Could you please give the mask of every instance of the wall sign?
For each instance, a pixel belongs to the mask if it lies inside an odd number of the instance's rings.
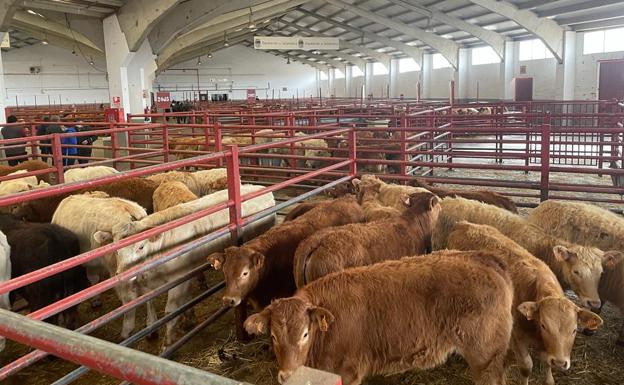
[[[256,100],[256,90],[254,89],[247,89],[247,102],[250,103],[254,103]]]
[[[275,49],[280,50],[339,50],[339,38],[323,37],[307,37],[293,36],[289,37],[273,36],[254,36],[254,48],[260,50],[264,49],[269,50]]]
[[[112,99],[112,107],[115,108],[120,108],[121,104],[121,100],[119,96],[113,96]]]
[[[171,105],[171,99],[170,92],[157,92],[156,95],[156,105],[158,109],[169,109]]]

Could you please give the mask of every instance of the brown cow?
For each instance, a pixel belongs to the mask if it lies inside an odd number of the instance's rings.
[[[23,162],[22,162],[15,166],[8,166],[0,165],[0,176],[6,176],[17,171],[24,170],[29,172],[42,170],[47,169],[52,167],[46,163],[39,160],[28,160]],[[39,181],[43,181],[47,183],[51,183],[50,174],[46,173],[47,174],[41,174],[36,176]]]
[[[526,250],[491,226],[474,224],[463,221],[458,223],[448,237],[448,248],[463,250],[493,250],[505,262],[514,285],[514,325],[511,342],[511,348],[520,364],[521,384],[528,385],[533,364],[528,348],[533,345],[546,365],[546,384],[553,384],[552,367],[565,370],[569,369],[571,352],[576,335],[577,324],[594,330],[602,324],[602,319],[590,311],[580,308],[566,297],[555,275],[545,263],[532,255]]]
[[[144,208],[149,213],[153,213],[153,204],[152,197],[154,192],[158,186],[158,183],[142,178],[130,178],[125,180],[112,182],[108,184],[99,186],[82,189],[69,193],[46,197],[27,202],[19,203],[10,207],[10,210],[13,215],[31,222],[51,222],[54,213],[61,201],[71,195],[82,194],[86,192],[101,191],[112,197],[116,197],[134,201]]]
[[[440,210],[439,198],[431,192],[412,194],[406,203],[406,209],[401,216],[375,221],[371,223],[359,223],[323,229],[300,243],[295,253],[294,277],[297,287],[301,288],[306,284],[330,273],[348,268],[373,264],[384,260],[397,259],[407,255],[418,255],[431,251],[431,233]]]
[[[262,235],[246,243],[240,247],[228,247],[224,253],[214,253],[207,258],[216,269],[223,267],[226,284],[223,300],[226,305],[237,306],[244,300],[248,298],[254,307],[258,309],[268,305],[272,299],[288,296],[294,294],[295,286],[293,275],[293,262],[295,250],[301,241],[323,228],[357,222],[362,222],[364,218],[361,207],[353,197],[345,197],[333,200],[329,204],[320,206],[310,211],[293,221],[283,223],[274,227]]]
[[[303,202],[299,204],[289,211],[285,217],[284,222],[291,221],[303,215],[313,209],[320,206],[320,205],[329,203],[331,201],[314,201],[312,202]]]
[[[298,367],[304,365],[339,374],[346,385],[359,385],[366,376],[401,372],[415,368],[428,369],[443,364],[452,353],[460,353],[469,364],[475,383],[485,385],[500,385],[505,383],[504,362],[512,329],[511,311],[513,292],[511,282],[502,262],[493,253],[478,251],[468,252],[445,251],[432,254],[424,258],[405,258],[347,270],[328,275],[300,289],[293,297],[276,300],[261,312],[251,316],[244,322],[248,333],[260,334],[270,330],[279,368],[278,381],[283,384]]]
[[[364,210],[365,220],[367,222],[383,219],[395,218],[401,215],[401,211],[394,207],[386,206],[384,205],[378,200],[382,184],[373,184],[366,188],[360,189],[357,194],[358,201]]]
[[[514,213],[518,213],[516,205],[508,198],[498,193],[484,190],[463,190],[440,187],[436,187],[419,178],[410,181],[410,185],[427,189],[442,198],[449,197],[461,197],[466,199],[473,200],[493,205],[507,210]]]
[[[404,203],[407,197],[411,194],[419,192],[428,192],[428,190],[422,188],[386,183],[374,175],[364,175],[359,179],[354,179],[352,181],[359,195],[363,190],[371,188],[378,189],[378,199],[380,203],[386,206],[394,207],[398,210],[403,211],[405,207]]]

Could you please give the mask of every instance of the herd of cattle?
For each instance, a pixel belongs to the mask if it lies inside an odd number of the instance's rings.
[[[421,187],[388,184],[371,175],[354,180],[353,189],[341,188],[336,199],[303,203],[292,211],[283,223],[239,247],[229,247],[208,257],[210,262],[225,275],[224,305],[236,306],[247,301],[259,311],[244,322],[249,334],[270,333],[279,368],[278,380],[283,384],[298,366],[305,365],[340,374],[345,384],[360,384],[366,376],[399,372],[414,368],[431,368],[444,362],[452,352],[460,354],[467,361],[476,384],[504,384],[506,356],[515,356],[524,384],[528,384],[533,364],[529,351],[534,348],[546,365],[546,384],[554,384],[552,369],[568,370],[571,365],[571,353],[578,327],[591,334],[604,323],[597,313],[605,300],[624,310],[624,241],[624,219],[594,205],[546,200],[527,217],[519,216],[512,201],[494,192],[451,190],[418,182]],[[580,301],[580,307],[565,296],[564,289],[573,289]],[[624,344],[624,327],[617,343]]]
[[[452,190],[416,181],[415,186],[389,184],[369,174],[332,190],[333,199],[304,202],[293,209],[279,225],[274,214],[242,228],[242,246],[233,246],[228,234],[181,251],[181,255],[118,285],[116,291],[122,304],[185,275],[207,261],[225,274],[224,306],[252,305],[258,312],[247,319],[244,325],[249,334],[270,333],[280,370],[277,378],[282,384],[301,364],[336,373],[349,385],[360,384],[366,376],[439,366],[453,353],[460,354],[469,365],[475,384],[505,384],[507,357],[513,355],[521,369],[522,383],[527,384],[532,370],[531,347],[546,364],[546,384],[554,384],[551,368],[568,370],[577,327],[592,333],[604,323],[598,314],[605,300],[624,310],[624,219],[594,205],[546,200],[524,218],[510,199],[491,191]],[[192,172],[176,171],[139,178],[132,178],[57,196],[46,197],[2,208],[0,219],[0,280],[4,281],[229,201],[225,168]],[[122,273],[158,255],[205,236],[229,224],[229,211],[224,209],[120,249],[101,258],[0,297],[0,307],[10,308],[16,293],[25,299],[32,312],[106,278]],[[276,206],[273,193],[266,193],[242,203],[243,218]],[[190,299],[190,280],[168,291],[165,312],[172,312]],[[79,316],[75,308],[63,312],[53,321],[67,327],[75,327]],[[135,329],[134,311],[124,314],[121,336],[126,339]],[[0,187],[13,183],[37,188],[50,182],[25,178],[1,182]],[[177,319],[168,323],[163,343],[167,347],[177,339]],[[116,171],[89,167],[80,170],[85,179]],[[157,316],[152,302],[147,304],[147,324],[153,323]],[[263,186],[241,185],[241,195],[262,190]],[[580,307],[565,296],[564,289],[572,289],[579,298]],[[0,170],[3,175],[37,168],[22,166],[22,170]],[[616,343],[624,344],[624,325]]]

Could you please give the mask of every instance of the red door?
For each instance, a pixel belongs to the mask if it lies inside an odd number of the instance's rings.
[[[600,61],[599,80],[599,100],[611,100],[613,99],[624,100],[624,60],[615,60],[611,61]]]
[[[514,78],[514,101],[533,101],[533,78],[529,77],[524,77],[522,78]]]

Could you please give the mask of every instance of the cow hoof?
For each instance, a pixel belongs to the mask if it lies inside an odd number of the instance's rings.
[[[616,339],[616,345],[619,346],[624,347],[624,340],[622,340],[618,339],[617,341]]]
[[[99,299],[95,299],[91,300],[91,308],[94,309],[98,308],[102,306],[102,301],[98,298]]]
[[[587,336],[591,336],[595,335],[596,331],[594,330],[587,329],[583,329],[582,332],[583,335]]]

